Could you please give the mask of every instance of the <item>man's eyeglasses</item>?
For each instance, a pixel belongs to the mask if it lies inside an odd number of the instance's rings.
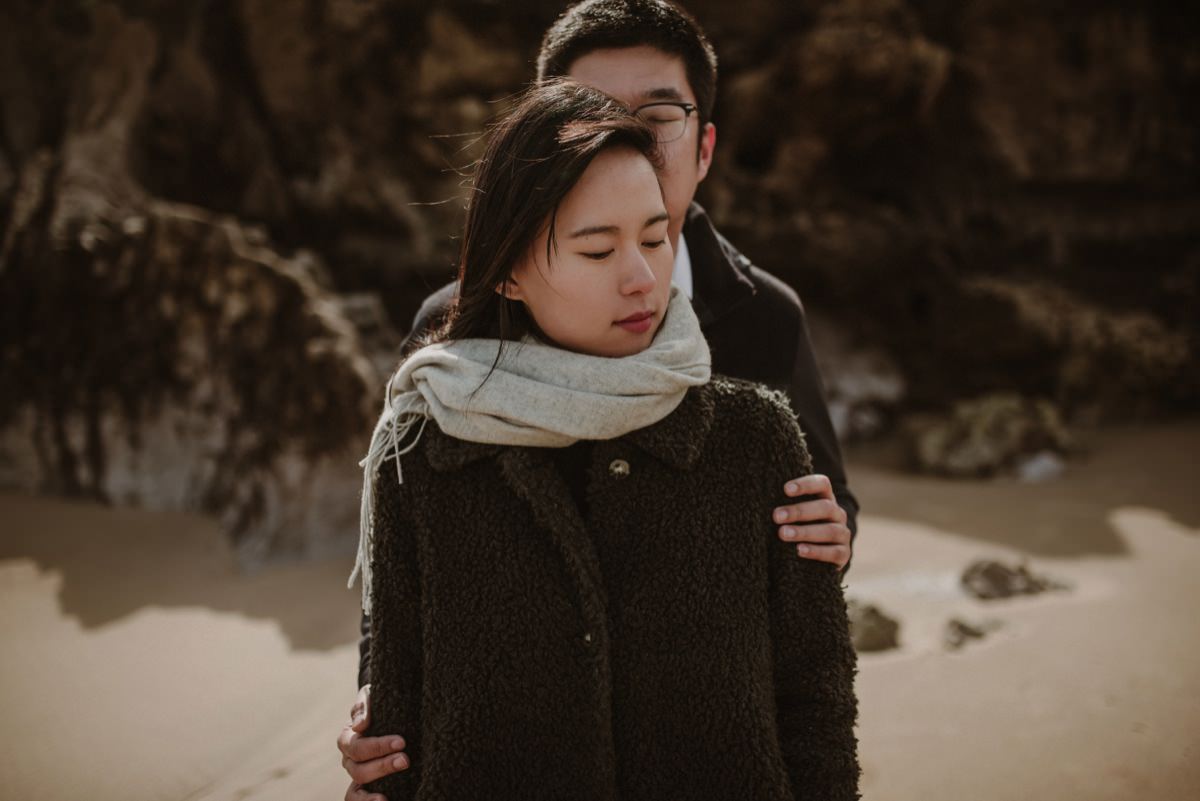
[[[655,132],[656,141],[660,144],[668,143],[677,140],[683,136],[687,128],[688,118],[697,108],[693,103],[668,101],[657,101],[634,108],[632,113],[648,123]]]

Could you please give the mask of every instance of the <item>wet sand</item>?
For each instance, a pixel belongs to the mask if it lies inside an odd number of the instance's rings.
[[[893,469],[894,455],[878,445],[849,454],[854,487],[865,509],[848,595],[876,604],[901,621],[899,650],[861,655],[858,682],[864,798],[870,801],[1200,798],[1200,469],[1200,422],[1102,431],[1084,437],[1089,450],[1061,479],[1034,486],[1013,481],[957,482],[908,476]],[[57,499],[0,495],[0,700],[4,729],[0,760],[0,797],[54,799],[271,799],[282,801],[342,798],[347,784],[334,743],[355,695],[357,592],[344,589],[351,558],[273,566],[252,576],[240,575],[215,522],[198,516],[109,508]],[[967,598],[956,581],[963,567],[977,558],[1028,559],[1033,570],[1069,584],[1069,590],[988,602]],[[953,652],[942,645],[943,628],[951,617],[999,628]]]

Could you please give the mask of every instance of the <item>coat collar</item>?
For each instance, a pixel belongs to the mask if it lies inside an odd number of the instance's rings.
[[[689,390],[677,408],[660,421],[621,437],[659,460],[681,470],[689,469],[701,455],[715,415],[715,401],[710,385],[703,385]],[[472,462],[500,453],[506,447],[497,444],[470,442],[446,435],[435,425],[427,425],[424,435],[424,449],[432,467],[439,472],[459,469]]]
[[[756,294],[756,287],[748,275],[751,262],[716,231],[704,209],[694,201],[690,206],[685,219],[683,235],[687,240],[693,275],[693,306],[703,329],[712,324]]]
[[[655,423],[625,435],[625,439],[664,463],[681,470],[691,469],[702,453],[715,415],[715,404],[709,384],[689,389],[680,405],[669,415]]]

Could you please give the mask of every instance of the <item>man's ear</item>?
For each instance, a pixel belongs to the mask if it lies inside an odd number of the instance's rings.
[[[511,277],[496,285],[495,292],[511,300],[518,301],[523,301],[523,294],[516,280]]]
[[[711,166],[715,148],[717,131],[714,123],[708,122],[701,130],[699,136],[697,182],[702,181],[706,176]]]

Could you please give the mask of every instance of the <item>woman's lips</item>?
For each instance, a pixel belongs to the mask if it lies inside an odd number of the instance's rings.
[[[651,311],[637,313],[615,323],[631,333],[644,333],[651,327],[655,314]]]

